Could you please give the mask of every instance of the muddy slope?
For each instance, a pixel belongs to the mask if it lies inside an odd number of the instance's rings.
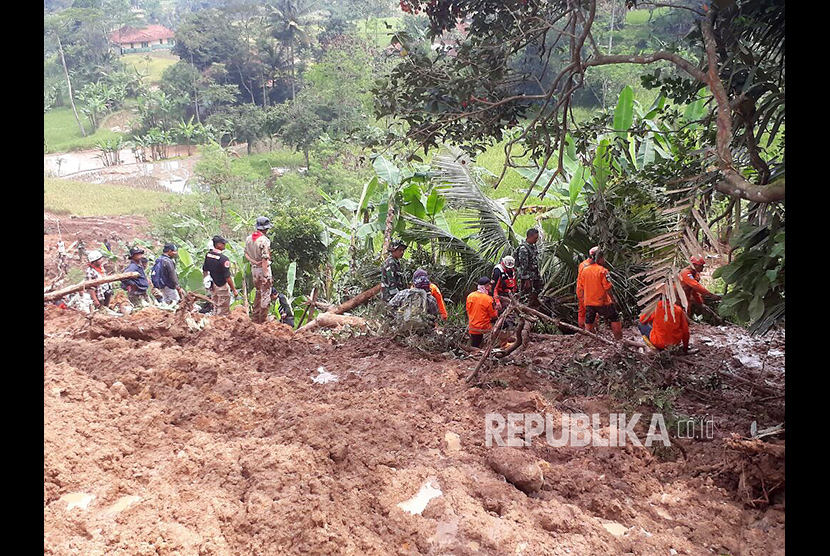
[[[74,311],[47,307],[44,316],[44,545],[46,554],[183,555],[279,554],[489,554],[784,554],[783,499],[752,509],[729,483],[698,470],[728,456],[723,445],[728,429],[712,441],[689,446],[689,460],[663,461],[644,448],[551,448],[542,443],[503,456],[513,469],[523,464],[541,480],[523,491],[496,472],[498,455],[484,444],[485,412],[546,412],[559,421],[562,412],[609,407],[604,397],[566,397],[552,378],[516,365],[502,365],[488,373],[501,387],[468,388],[462,379],[476,363],[393,346],[385,339],[361,337],[336,346],[317,336],[298,337],[279,324],[254,325],[241,313],[213,320],[200,332],[172,313],[148,309],[124,318],[96,316],[91,321]],[[574,347],[552,341],[528,349],[524,359],[554,357]],[[433,495],[419,515],[399,507],[426,486]]]

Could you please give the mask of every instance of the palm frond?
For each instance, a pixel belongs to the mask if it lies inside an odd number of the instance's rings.
[[[504,204],[489,197],[482,192],[477,179],[470,171],[471,165],[469,159],[458,150],[448,155],[439,155],[434,158],[435,176],[438,182],[436,189],[445,196],[449,207],[459,210],[466,228],[471,231],[471,238],[475,239],[479,245],[484,259],[494,261],[517,245],[518,241],[510,223],[511,219],[509,212]]]

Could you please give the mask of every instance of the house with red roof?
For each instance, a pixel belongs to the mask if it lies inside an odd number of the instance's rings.
[[[121,54],[137,52],[147,52],[158,49],[171,49],[175,43],[174,32],[161,25],[153,24],[140,29],[136,29],[126,26],[119,29],[110,34],[109,38],[111,42],[119,48]]]

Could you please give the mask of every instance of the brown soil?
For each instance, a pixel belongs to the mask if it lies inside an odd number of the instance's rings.
[[[99,249],[104,240],[109,240],[114,250],[118,248],[118,240],[130,242],[137,238],[145,238],[150,225],[146,218],[142,216],[80,217],[44,212],[44,279],[47,286],[58,274],[58,241],[62,238],[67,250],[75,241],[83,241],[86,250]],[[80,260],[77,248],[73,248],[68,254],[70,268],[85,268],[87,261]],[[111,273],[122,270],[126,263],[117,269],[107,262],[107,271]]]
[[[521,491],[493,469],[509,469],[511,454],[500,456],[484,445],[484,415],[488,412],[546,412],[555,418],[574,410],[603,413],[616,409],[619,402],[603,394],[568,393],[568,386],[542,367],[561,371],[582,354],[622,365],[616,352],[571,335],[536,343],[483,373],[481,387],[469,388],[464,381],[477,359],[428,354],[375,337],[358,337],[337,344],[313,334],[296,335],[280,324],[252,325],[241,309],[224,318],[211,318],[204,330],[197,330],[181,315],[148,308],[128,317],[87,316],[49,306],[44,313],[44,542],[46,554],[180,555],[299,554],[409,555],[414,554],[578,554],[784,554],[784,486],[778,485],[767,503],[748,503],[738,481],[751,490],[757,477],[783,477],[783,458],[753,468],[760,456],[731,450],[725,443],[732,431],[747,437],[752,419],[760,429],[779,423],[784,401],[762,402],[746,388],[725,381],[709,391],[706,403],[685,393],[675,403],[687,413],[714,415],[717,435],[710,441],[685,440],[686,457],[665,458],[644,448],[551,448],[541,441],[519,451],[529,481]],[[699,341],[700,375],[710,373],[716,362],[732,356],[734,330],[694,326],[693,338],[710,337],[712,346]],[[768,355],[762,369],[731,364],[745,379],[783,383],[783,363]],[[426,483],[441,491],[418,516],[404,511],[397,505],[414,497]],[[683,366],[661,370],[667,376],[699,372]],[[322,365],[338,381],[314,382]]]

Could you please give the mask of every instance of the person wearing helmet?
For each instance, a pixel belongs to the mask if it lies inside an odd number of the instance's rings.
[[[273,280],[270,262],[270,241],[265,234],[273,226],[267,217],[261,216],[256,219],[256,230],[247,238],[243,256],[252,264],[252,274],[256,293],[253,310],[252,320],[257,323],[264,323],[267,318],[271,299],[270,294]]]
[[[711,292],[700,284],[700,273],[704,270],[705,260],[701,255],[695,255],[690,258],[690,266],[686,267],[680,272],[679,276],[689,307],[690,313],[694,310],[701,310],[704,303],[704,296],[716,299],[721,299],[721,297]]]
[[[122,286],[127,292],[130,303],[135,306],[139,306],[147,303],[149,299],[147,294],[150,284],[145,273],[146,259],[144,256],[144,250],[139,247],[135,246],[131,248],[127,257],[130,261],[128,266],[123,272],[136,272],[140,275],[137,278],[125,280],[121,282]],[[142,263],[143,258],[145,262]]]
[[[579,327],[584,329],[585,327],[586,310],[584,302],[584,297],[577,288],[578,310],[578,323]],[[589,257],[580,263],[578,267],[577,282],[579,281],[579,277],[585,267],[593,263],[593,257],[600,247],[596,246],[589,249]]]
[[[85,274],[86,281],[104,278],[106,275],[103,265],[104,261],[104,256],[102,252],[98,250],[92,250],[88,252],[88,263]],[[113,294],[113,288],[111,282],[94,287],[87,288],[86,292],[91,298],[95,308],[108,307]]]
[[[618,341],[622,339],[622,329],[614,298],[611,292],[613,286],[608,278],[608,270],[604,267],[605,261],[602,250],[597,250],[594,255],[594,262],[584,268],[577,281],[577,296],[583,296],[586,309],[585,331],[593,332],[597,314],[610,321],[614,338]]]
[[[408,245],[400,240],[395,240],[390,242],[388,249],[389,254],[381,269],[381,294],[384,301],[389,302],[396,295],[400,292],[406,289],[406,285],[401,268],[400,261]]]
[[[515,259],[510,255],[502,257],[501,262],[494,267],[491,279],[493,284],[493,294],[495,306],[500,313],[502,309],[502,303],[499,296],[507,298],[510,294],[514,294],[518,292],[518,287],[515,269]]]
[[[484,276],[479,279],[477,283],[477,290],[469,294],[466,299],[466,309],[468,316],[468,331],[470,335],[472,347],[476,348],[481,347],[484,334],[491,330],[493,321],[497,318],[498,313],[495,307],[493,297],[490,295],[492,291],[492,280],[488,277]]]

